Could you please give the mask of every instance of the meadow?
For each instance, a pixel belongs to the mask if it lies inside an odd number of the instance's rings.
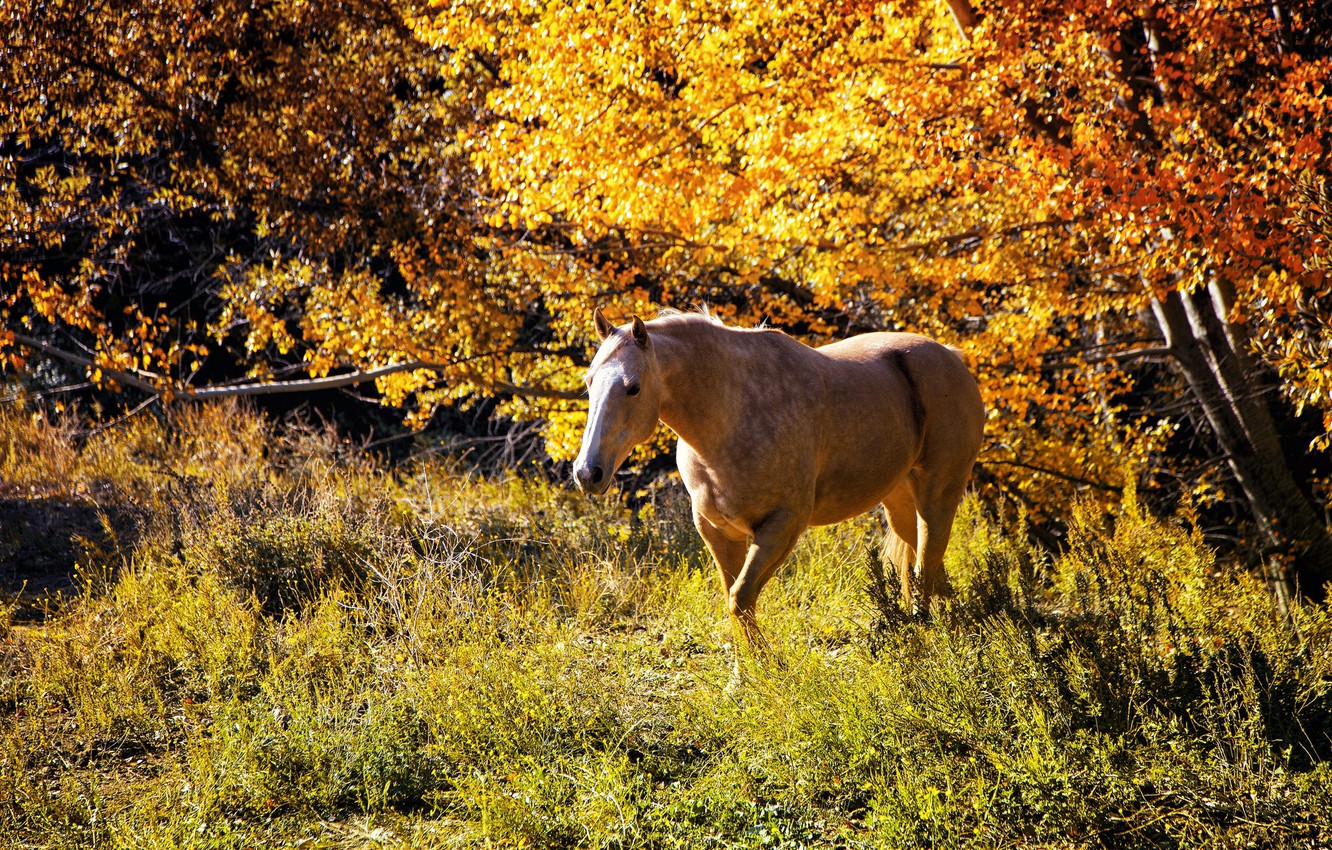
[[[737,641],[679,486],[665,481],[635,501],[585,499],[566,484],[514,473],[487,475],[433,454],[391,465],[324,426],[272,423],[240,406],[181,406],[102,427],[0,406],[0,555],[17,571],[68,554],[73,580],[56,595],[8,594],[0,611],[0,846],[53,848],[832,847],[1213,848],[1332,847],[1332,610],[1307,605],[1279,616],[1265,588],[1208,549],[1187,510],[1155,517],[1130,493],[1114,512],[1071,504],[1065,547],[1053,554],[1034,546],[1024,525],[972,500],[963,507],[947,562],[955,593],[926,620],[900,611],[878,559],[874,518],[810,532],[763,597],[760,613],[774,650],[759,660],[740,652],[742,680],[731,686]]]

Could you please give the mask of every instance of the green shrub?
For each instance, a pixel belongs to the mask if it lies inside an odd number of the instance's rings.
[[[662,490],[634,509],[613,500],[590,501],[553,482],[487,478],[429,461],[388,469],[325,427],[274,427],[240,408],[188,408],[86,438],[21,417],[4,420],[14,459],[52,441],[55,462],[32,467],[27,480],[89,500],[141,499],[137,521],[81,548],[80,591],[35,623],[0,614],[0,833],[24,845],[235,848],[262,846],[798,847],[1321,847],[1332,843],[1332,615],[1327,607],[1297,607],[1290,621],[1276,614],[1261,584],[1217,559],[1184,514],[1164,519],[1146,514],[1131,493],[1112,515],[1074,507],[1064,552],[1049,554],[1032,545],[1022,522],[999,522],[974,501],[963,506],[947,561],[954,592],[925,618],[906,615],[882,570],[865,593],[880,535],[872,518],[809,532],[764,593],[760,615],[773,649],[760,658],[738,651],[713,569],[678,491]],[[730,687],[737,653],[744,676]]]

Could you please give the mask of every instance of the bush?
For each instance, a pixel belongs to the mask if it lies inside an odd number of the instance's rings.
[[[83,550],[81,590],[36,623],[6,619],[0,651],[0,832],[32,846],[239,847],[280,844],[437,847],[490,842],[522,846],[1319,847],[1331,842],[1332,614],[1324,607],[1295,609],[1293,624],[1275,614],[1261,584],[1216,561],[1185,513],[1165,520],[1148,515],[1130,494],[1114,516],[1076,507],[1065,552],[1051,555],[1032,546],[1021,523],[1001,524],[973,502],[961,512],[948,562],[955,592],[924,619],[904,615],[884,576],[865,585],[879,537],[872,519],[810,531],[764,594],[761,615],[773,652],[742,660],[741,687],[728,688],[737,651],[711,565],[690,525],[686,501],[666,490],[635,511],[613,501],[590,502],[551,482],[486,478],[434,462],[387,469],[325,428],[274,429],[241,409],[201,410],[136,424],[95,449],[50,429],[10,444],[72,439],[60,469],[88,470],[87,499],[147,493],[140,522]],[[5,428],[48,427],[12,416]]]

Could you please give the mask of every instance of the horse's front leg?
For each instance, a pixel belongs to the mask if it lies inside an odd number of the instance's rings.
[[[695,526],[713,556],[719,572],[724,592],[728,592],[744,567],[748,546],[746,538],[736,539],[729,535],[695,510],[693,516]]]
[[[728,609],[740,624],[752,649],[763,651],[767,644],[757,621],[757,598],[763,587],[790,553],[796,541],[807,525],[808,512],[779,511],[768,517],[754,529],[752,541],[747,551],[744,565],[728,589]]]

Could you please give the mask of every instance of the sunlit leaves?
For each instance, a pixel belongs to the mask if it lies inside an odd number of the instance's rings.
[[[181,389],[205,365],[216,378],[319,376],[334,370],[365,369],[415,359],[441,365],[437,373],[402,372],[381,388],[395,404],[442,382],[476,392],[482,383],[448,370],[481,336],[465,315],[506,312],[514,307],[513,293],[485,294],[483,247],[474,231],[474,177],[453,137],[466,125],[480,95],[471,81],[447,75],[439,58],[406,30],[411,4],[160,0],[130,6],[61,0],[34,6],[6,5],[0,125],[0,254],[6,286],[0,293],[4,316],[43,336],[73,333],[103,368],[131,373],[153,385]]]
[[[1146,469],[1172,426],[1143,406],[1131,366],[1155,330],[1140,319],[1151,299],[1225,278],[1240,294],[1234,322],[1258,319],[1258,303],[1292,300],[1269,292],[1265,268],[1303,275],[1302,244],[1277,224],[1290,215],[1288,171],[1326,167],[1326,61],[1292,41],[1310,11],[1283,6],[1284,22],[1265,8],[1044,3],[990,7],[963,39],[945,4],[564,3],[440,0],[414,26],[456,63],[484,66],[500,84],[488,93],[489,117],[466,142],[470,157],[493,183],[489,222],[524,233],[508,250],[564,254],[584,267],[589,301],[621,293],[620,310],[641,309],[644,283],[652,301],[690,307],[690,299],[711,301],[742,321],[773,320],[822,337],[851,330],[909,327],[961,344],[981,375],[992,413],[992,461],[1047,468],[1055,480],[1117,487],[1126,469]],[[1280,324],[1270,332],[1287,343],[1299,337]],[[1286,374],[1310,358],[1288,352]],[[1006,480],[1028,488],[1020,472]]]
[[[155,0],[125,8],[66,0],[8,14],[0,142],[0,272],[19,284],[0,295],[7,324],[78,334],[101,364],[178,385],[203,364],[257,377],[311,375],[417,361],[431,365],[380,379],[383,400],[414,407],[423,422],[434,405],[497,397],[502,413],[548,420],[551,454],[570,455],[581,423],[578,375],[591,347],[586,317],[595,302],[618,316],[707,303],[726,321],[783,325],[813,342],[871,329],[917,329],[960,347],[982,381],[991,415],[986,461],[1002,488],[1038,508],[1084,488],[1107,492],[1156,464],[1178,413],[1157,410],[1171,378],[1141,352],[1155,344],[1145,308],[1169,292],[1223,282],[1236,293],[1233,323],[1249,332],[1295,402],[1329,416],[1326,202],[1296,188],[1329,172],[1328,52],[1313,5],[1254,6],[1075,3],[992,4],[962,33],[945,3],[535,0],[334,3]]]

